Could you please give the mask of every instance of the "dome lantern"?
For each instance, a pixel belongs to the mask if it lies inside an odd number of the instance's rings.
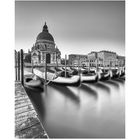
[[[46,24],[46,21],[44,27],[43,25],[43,30],[41,31],[45,32],[48,32],[48,28]]]

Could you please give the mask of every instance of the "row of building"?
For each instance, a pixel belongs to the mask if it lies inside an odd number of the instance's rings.
[[[47,53],[47,63],[54,65],[58,64],[56,65],[64,64],[64,59],[61,59],[61,53],[57,46],[56,45],[53,37],[49,32],[48,27],[45,21],[45,25],[43,27],[42,32],[38,34],[35,44],[34,44],[29,52],[31,56],[31,61],[33,65],[37,65],[44,64],[46,55]],[[118,65],[123,66],[125,65],[125,57],[121,56],[118,56],[115,52],[105,51],[96,52],[92,51],[86,55],[72,54],[69,55],[67,62],[69,65],[76,66],[88,66],[92,67],[96,66],[98,60],[99,67],[100,66],[114,66]],[[27,53],[25,56],[26,57]]]
[[[69,65],[73,65],[78,66],[78,65],[82,66],[86,66],[95,67],[97,64],[97,62],[99,66],[109,67],[110,66],[114,67],[117,66],[125,66],[125,58],[124,56],[120,56],[118,55],[114,52],[103,50],[104,51],[97,52],[93,51],[89,53],[86,55],[70,54],[69,57]]]

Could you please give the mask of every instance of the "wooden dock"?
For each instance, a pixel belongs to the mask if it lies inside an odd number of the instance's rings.
[[[18,138],[48,138],[48,136],[44,129],[43,128],[41,123],[38,118],[37,114],[24,88],[21,83],[22,82],[15,82],[15,137]]]

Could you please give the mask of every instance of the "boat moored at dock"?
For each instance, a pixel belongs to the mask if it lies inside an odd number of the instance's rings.
[[[93,83],[98,81],[98,75],[96,74],[89,73],[87,74],[81,74],[81,82],[88,82]]]
[[[101,81],[108,80],[112,77],[111,76],[110,70],[102,70],[102,72],[100,74],[100,79]]]
[[[48,72],[46,73],[47,77],[46,75],[46,80],[47,84],[52,84],[63,85],[67,86],[65,85],[72,86],[79,86],[80,84],[80,77],[79,75],[75,75],[73,76],[69,74],[69,72],[62,71],[62,72],[58,74],[56,73]],[[34,69],[33,71],[35,75],[42,79],[44,82],[45,80],[45,72],[41,71],[37,69]]]
[[[120,77],[126,76],[125,75],[125,67],[122,67],[121,70]]]
[[[41,90],[39,89],[43,90],[43,82],[35,76],[33,77],[26,77],[24,80],[24,87],[26,88],[35,89],[38,90],[36,89]]]
[[[120,76],[120,70],[118,69],[113,69],[112,72],[112,79],[115,78],[119,78]]]

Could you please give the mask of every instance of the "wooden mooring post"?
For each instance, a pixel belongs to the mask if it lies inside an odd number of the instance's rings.
[[[67,55],[65,55],[65,78],[66,76],[66,65]]]
[[[18,81],[20,81],[20,53],[19,51],[17,57],[18,55],[17,60],[18,73]]]
[[[46,52],[45,59],[45,84],[47,81],[47,54]]]
[[[33,74],[33,62],[31,58],[31,71]]]
[[[79,68],[80,61],[79,63],[80,60],[80,57],[78,57],[78,75],[80,75]]]
[[[15,81],[17,81],[17,51],[15,49]]]
[[[117,68],[118,61],[116,59],[115,64],[114,70],[115,69]]]
[[[90,72],[90,59],[88,59],[88,72]]]
[[[21,68],[21,84],[24,85],[24,68],[23,55],[23,50],[21,48],[20,52],[20,56]]]
[[[98,68],[98,56],[96,59],[96,71],[97,73],[99,69]]]
[[[23,51],[21,48],[21,50],[17,52],[15,49],[15,80],[21,82],[22,85],[24,85],[24,65],[23,56],[24,58],[23,54],[24,56]]]
[[[103,59],[103,69],[105,73],[105,61]]]

